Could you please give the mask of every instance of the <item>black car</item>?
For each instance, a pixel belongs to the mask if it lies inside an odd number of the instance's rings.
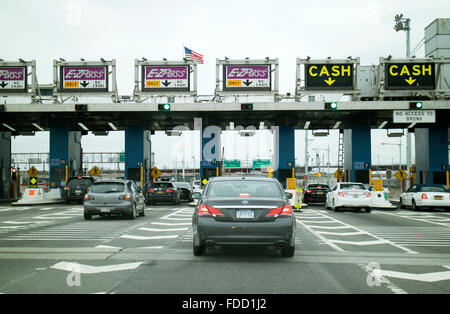
[[[303,197],[303,203],[307,204],[314,203],[325,203],[326,201],[326,196],[329,191],[330,193],[330,189],[328,185],[315,183],[316,184],[309,184],[304,188]]]
[[[83,203],[84,194],[88,193],[92,185],[95,181],[94,177],[84,176],[78,176],[76,177],[70,177],[67,182],[64,188],[64,193],[63,193],[66,204],[75,201]]]
[[[147,204],[151,204],[165,202],[169,202],[173,204],[180,204],[180,197],[179,192],[176,186],[171,182],[153,182],[147,190],[146,201]]]
[[[295,228],[296,224],[292,209],[289,202],[290,195],[286,194],[278,180],[268,177],[244,177],[215,177],[210,179],[202,194],[197,192],[192,194],[194,199],[198,199],[198,203],[193,216],[193,230],[194,234],[193,247],[193,252],[196,256],[204,254],[205,248],[212,248],[217,245],[265,245],[280,249],[283,256],[292,257],[295,251]]]

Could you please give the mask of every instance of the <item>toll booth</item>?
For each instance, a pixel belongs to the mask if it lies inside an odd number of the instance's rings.
[[[358,182],[365,184],[370,184],[371,152],[371,133],[370,126],[353,126],[348,129],[344,129],[344,169],[345,181]]]
[[[81,139],[81,132],[77,131],[70,131],[67,126],[56,128],[50,128],[50,169],[49,174],[50,188],[60,188],[64,186],[68,178],[74,176],[78,176],[82,174]]]
[[[125,178],[129,179],[134,181],[138,187],[141,187],[144,192],[150,183],[151,141],[151,131],[145,130],[143,126],[133,126],[125,129]]]
[[[221,158],[220,152],[221,142],[221,129],[216,126],[209,126],[201,129],[200,136],[201,150],[200,154],[201,158],[200,163],[200,174],[201,180],[209,180],[209,178],[221,175],[221,166],[220,162]]]
[[[286,189],[287,179],[292,177],[292,170],[295,166],[295,128],[292,126],[281,126],[272,128],[273,132],[273,157],[272,159],[274,171],[274,175]]]

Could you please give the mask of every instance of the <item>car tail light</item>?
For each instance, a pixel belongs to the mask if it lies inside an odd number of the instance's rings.
[[[209,216],[211,215],[215,217],[216,216],[224,216],[224,214],[220,211],[222,210],[203,204],[199,206],[198,212],[199,216]]]
[[[277,215],[286,216],[291,216],[292,214],[292,209],[290,205],[284,205],[270,210],[268,214],[265,216],[279,216]]]
[[[370,197],[373,195],[369,192],[364,194],[367,196],[365,197]]]
[[[428,199],[427,195],[424,193],[421,195],[421,199]]]
[[[124,199],[128,199],[127,200],[131,198],[131,194],[126,194],[124,197]]]
[[[91,187],[89,185],[87,188],[87,191],[90,191]]]
[[[69,186],[65,186],[64,189],[66,191],[70,191],[70,187]]]
[[[84,196],[85,201],[86,200],[94,200],[94,197],[92,195],[86,194]]]
[[[175,191],[172,189],[168,189],[167,188],[166,193],[172,193]]]
[[[338,196],[342,197],[346,197],[345,196],[344,192],[338,192]]]
[[[309,189],[305,191],[307,192],[305,193],[311,193],[313,191]]]
[[[154,193],[155,190],[153,189],[149,189],[148,192],[150,193]]]
[[[250,197],[250,194],[248,193],[240,193],[239,196],[242,197]]]

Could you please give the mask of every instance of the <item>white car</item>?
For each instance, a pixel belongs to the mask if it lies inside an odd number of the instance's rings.
[[[354,208],[358,210],[365,209],[366,213],[371,213],[372,199],[372,194],[367,188],[364,184],[352,182],[341,182],[334,185],[330,192],[327,193],[326,200],[326,208],[338,211],[342,208]]]
[[[413,210],[418,210],[424,207],[431,208],[443,208],[449,211],[450,209],[450,191],[441,185],[431,184],[417,184],[412,186],[400,196],[400,207],[403,208],[409,207]]]

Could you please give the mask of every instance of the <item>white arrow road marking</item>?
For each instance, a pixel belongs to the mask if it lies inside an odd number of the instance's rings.
[[[98,248],[111,249],[123,249],[120,247],[111,246],[105,245],[98,245],[94,248]]]
[[[450,271],[434,272],[430,273],[418,274],[402,272],[389,271],[385,270],[380,270],[381,277],[382,276],[390,277],[394,278],[412,280],[416,281],[429,282],[436,282],[441,281],[450,280]],[[448,266],[445,268],[449,268]]]
[[[368,233],[359,231],[353,232],[349,232],[343,233],[335,232],[317,231],[315,231],[319,234],[326,235],[331,235],[346,236],[363,235],[368,235],[366,234]]]
[[[329,239],[330,242],[335,243],[345,244],[361,246],[371,245],[382,244],[390,244],[390,242],[383,240],[362,241],[345,241],[341,240]]]
[[[53,222],[51,221],[33,221],[29,222],[31,221],[26,222],[16,221],[5,221],[0,223],[11,224],[15,224],[13,225],[18,224],[41,224],[49,222]]]
[[[129,263],[113,265],[103,266],[93,266],[80,264],[76,263],[66,262],[60,262],[50,267],[50,268],[60,270],[72,272],[76,269],[79,270],[79,274],[95,274],[99,273],[119,271],[136,269],[144,263],[144,262]]]
[[[145,236],[125,235],[123,235],[119,237],[122,238],[138,240],[149,240],[166,239],[171,239],[176,238],[179,236],[177,235],[159,236],[149,236],[151,237]]]

